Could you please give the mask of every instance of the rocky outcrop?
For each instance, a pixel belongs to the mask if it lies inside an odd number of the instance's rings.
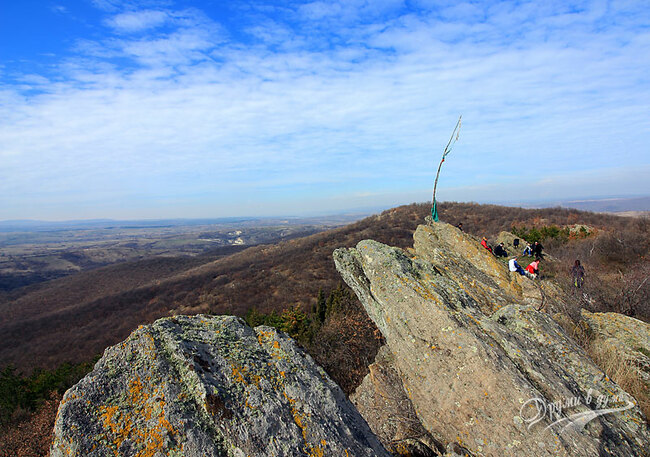
[[[511,233],[512,232],[501,231],[495,240],[495,244],[504,243],[504,247],[509,255],[510,256],[521,256],[526,246],[527,242],[523,239]],[[514,242],[517,238],[520,241],[517,247],[515,249]]]
[[[354,249],[338,249],[334,254],[336,266],[345,281],[356,292],[369,315],[383,334],[396,370],[421,426],[437,442],[477,456],[613,456],[646,455],[650,445],[650,434],[634,399],[609,379],[546,313],[537,310],[545,294],[530,279],[508,272],[505,266],[482,248],[477,240],[449,225],[439,223],[419,227],[415,233],[414,255],[370,240],[360,242]],[[373,423],[373,429],[380,430],[383,424]],[[361,387],[367,391],[370,381]]]
[[[149,326],[140,327],[124,342],[106,350],[92,372],[64,395],[56,422],[51,456],[185,456],[260,456],[389,456],[338,386],[287,336],[267,327],[250,328],[237,317],[211,317],[198,315],[193,317],[179,316],[160,320]]]
[[[511,303],[527,304],[540,308],[562,309],[556,304],[563,299],[561,292],[550,282],[532,281],[527,277],[510,273],[506,263],[497,258],[482,247],[479,239],[447,224],[435,224],[428,226],[419,226],[414,235],[414,248],[415,258],[425,260],[442,269],[449,278],[471,296],[484,313],[490,314],[501,307]]]
[[[650,325],[637,319],[616,313],[591,313],[583,309],[581,312],[583,320],[586,324],[593,340],[592,344],[603,347],[610,352],[616,355],[619,359],[629,361],[639,378],[643,380],[648,389],[650,389]]]

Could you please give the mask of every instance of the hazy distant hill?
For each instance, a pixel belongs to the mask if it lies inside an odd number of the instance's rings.
[[[633,212],[637,213],[650,212],[650,197],[622,198],[590,199],[552,202],[537,206],[535,207],[549,207],[558,206],[566,208],[572,208],[584,211],[616,213],[626,213]]]
[[[327,293],[341,281],[333,266],[332,251],[336,248],[355,245],[358,241],[370,238],[393,246],[406,247],[412,245],[412,233],[429,211],[428,205],[413,204],[390,210],[343,227],[272,245],[261,245],[236,252],[224,250],[212,258],[171,258],[125,263],[81,273],[17,291],[0,301],[0,366],[10,362],[26,370],[36,367],[54,367],[62,362],[87,360],[108,346],[122,340],[138,325],[172,313],[192,314],[206,312],[242,315],[252,308],[262,311],[281,310],[297,304],[307,310],[315,303],[320,288]],[[463,222],[466,231],[479,235],[494,235],[515,225],[584,223],[595,226],[623,227],[626,222],[623,218],[556,208],[535,210],[475,204],[445,203],[440,206],[441,219],[452,224]]]

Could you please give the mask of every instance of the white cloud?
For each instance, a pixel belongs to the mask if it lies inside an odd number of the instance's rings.
[[[124,33],[131,33],[140,32],[161,26],[167,22],[169,18],[169,14],[165,11],[147,10],[142,11],[132,11],[118,14],[110,18],[106,21],[107,25],[119,32]]]
[[[124,11],[153,8],[162,8],[171,6],[173,4],[173,0],[90,0],[93,5],[101,10],[108,12]]]
[[[307,20],[320,20],[326,17],[340,15],[343,9],[339,3],[333,2],[326,2],[319,1],[315,2],[309,3],[300,6],[299,11]]]
[[[26,94],[10,88],[0,92],[0,194],[21,195],[20,201],[37,201],[45,190],[58,198],[79,201],[79,194],[137,200],[138,196],[156,200],[172,194],[198,204],[199,199],[252,199],[258,191],[285,199],[292,185],[316,194],[337,191],[360,195],[415,195],[428,188],[439,156],[459,113],[465,115],[461,139],[446,163],[441,186],[460,195],[508,195],[531,182],[531,199],[546,189],[573,192],[598,189],[578,176],[607,175],[614,162],[626,170],[646,170],[649,163],[650,125],[646,114],[650,105],[649,62],[638,57],[650,54],[649,34],[629,23],[630,11],[620,16],[629,22],[619,26],[617,10],[609,10],[606,24],[601,9],[594,6],[583,13],[567,13],[561,4],[537,8],[533,3],[457,4],[426,14],[412,12],[397,17],[402,2],[386,2],[390,15],[380,21],[349,22],[371,4],[312,4],[301,9],[310,27],[296,27],[275,9],[273,16],[247,24],[243,32],[254,37],[254,42],[237,41],[219,25],[197,10],[131,10],[112,16],[111,25],[120,35],[78,44],[79,56],[61,64],[59,77],[24,75],[21,80],[43,91]],[[314,17],[346,18],[330,36]],[[538,184],[538,177],[565,174],[566,180]],[[631,180],[629,193],[637,193],[644,180]],[[610,182],[626,182],[622,172],[613,174]],[[645,10],[638,10],[635,25],[643,25]]]

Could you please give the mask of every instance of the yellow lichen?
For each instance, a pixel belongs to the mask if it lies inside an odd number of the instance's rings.
[[[121,409],[115,405],[99,405],[99,417],[107,433],[114,455],[119,456],[119,449],[125,441],[129,440],[137,450],[133,457],[153,457],[156,453],[164,451],[165,436],[178,434],[165,417],[165,402],[160,388],[155,388],[152,393],[149,383],[146,387],[138,377],[130,382],[127,392],[127,397],[124,401],[125,407]],[[143,419],[147,421],[146,425],[137,422]]]

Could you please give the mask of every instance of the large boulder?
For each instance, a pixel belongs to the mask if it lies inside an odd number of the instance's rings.
[[[504,243],[504,247],[508,254],[512,256],[517,256],[522,255],[527,243],[525,240],[510,232],[505,231],[501,231],[496,239],[495,244]],[[514,246],[514,241],[519,239],[518,243],[519,243],[517,247]]]
[[[334,254],[336,266],[345,281],[356,292],[369,315],[383,334],[404,388],[423,427],[437,442],[449,445],[454,443],[476,456],[612,456],[646,455],[650,445],[650,436],[643,416],[632,397],[605,376],[602,372],[547,314],[525,305],[529,300],[520,277],[511,274],[471,237],[446,224],[434,224],[430,227],[419,227],[415,235],[415,257],[410,257],[401,250],[369,240],[360,242],[354,249],[338,249]],[[602,411],[604,399],[608,399],[608,407],[621,409],[607,414]]]
[[[225,456],[389,456],[338,386],[288,337],[268,327],[249,328],[242,320],[232,317],[199,316],[181,316],[163,319],[134,331],[126,341],[106,350],[92,372],[66,393],[61,403],[55,427],[51,456],[182,456],[186,457]]]

